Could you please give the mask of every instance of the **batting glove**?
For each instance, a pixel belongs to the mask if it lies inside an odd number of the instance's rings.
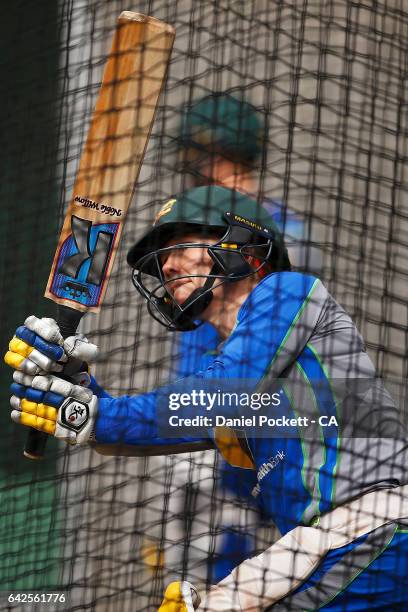
[[[72,376],[72,367],[69,369],[69,364],[74,362],[78,364],[95,362],[98,350],[96,346],[80,335],[72,336],[64,340],[55,320],[48,318],[38,318],[33,315],[25,320],[24,325],[19,327],[9,345],[9,349],[4,358],[5,362],[16,370],[32,376],[52,372],[65,372],[70,370],[68,375]]]
[[[11,386],[12,395],[10,402],[12,409],[11,417],[13,421],[36,429],[56,437],[70,444],[82,444],[87,442],[91,439],[98,410],[98,400],[91,390],[85,387],[77,385],[53,375],[42,375],[32,376],[16,370],[13,375],[14,382]]]
[[[184,581],[180,582],[171,582],[166,589],[163,601],[158,611],[159,612],[194,612],[198,607],[200,603],[200,597],[195,587],[191,583]]]

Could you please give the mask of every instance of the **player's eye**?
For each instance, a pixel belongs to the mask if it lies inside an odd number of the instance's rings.
[[[174,260],[178,260],[189,248],[190,243],[186,242],[186,246],[183,246],[183,243],[179,243],[172,248],[170,248],[164,252],[159,255],[159,260],[162,268],[171,256]]]
[[[166,252],[160,255],[160,259],[161,265],[165,265],[163,264],[168,260],[170,256],[176,257],[177,258],[178,257],[187,250],[187,247],[179,246],[177,246],[177,247]]]
[[[169,254],[168,252],[166,253],[164,253],[159,256],[160,265],[163,266],[166,262],[168,258]]]

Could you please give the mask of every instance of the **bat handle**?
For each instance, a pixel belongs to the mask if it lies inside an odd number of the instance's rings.
[[[57,315],[56,320],[59,327],[62,335],[64,339],[75,334],[79,325],[81,319],[84,313],[75,309],[66,306],[58,305],[57,308]]]
[[[84,313],[75,309],[70,308],[66,306],[58,305],[56,319],[63,337],[66,338],[75,334],[80,321]],[[30,428],[28,433],[24,450],[24,457],[34,460],[40,460],[43,458],[48,437],[46,433]]]

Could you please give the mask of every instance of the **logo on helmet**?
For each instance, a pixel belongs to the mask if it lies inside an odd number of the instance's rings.
[[[165,215],[171,212],[172,209],[177,200],[175,199],[171,199],[167,202],[166,202],[157,214],[154,221],[153,225],[156,225],[160,218]]]

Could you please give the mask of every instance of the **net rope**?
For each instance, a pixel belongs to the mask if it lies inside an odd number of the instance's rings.
[[[252,168],[254,197],[281,202],[283,216],[294,213],[306,227],[302,245],[305,269],[314,271],[357,325],[378,375],[388,381],[402,407],[407,373],[408,322],[406,261],[408,257],[406,55],[408,8],[402,0],[378,0],[374,2],[261,0],[137,1],[130,9],[162,19],[176,28],[176,40],[159,108],[101,314],[86,316],[80,329],[100,347],[100,358],[93,371],[100,385],[114,396],[139,394],[155,388],[176,376],[179,342],[147,314],[146,304],[133,287],[125,255],[137,238],[145,232],[165,201],[193,185],[191,165],[178,141],[182,115],[195,101],[219,91],[249,102],[255,107],[262,128],[261,151]],[[166,585],[172,580],[187,579],[201,587],[211,584],[241,559],[266,550],[280,536],[275,523],[236,484],[225,486],[225,462],[215,450],[160,457],[104,457],[87,448],[74,449],[55,444],[41,467],[24,463],[19,457],[25,434],[8,422],[9,369],[2,370],[3,401],[1,480],[0,584],[2,609],[31,609],[6,600],[9,592],[65,592],[68,600],[54,609],[137,612],[158,610]],[[57,235],[74,182],[117,16],[129,7],[124,1],[73,0],[57,3],[40,1],[37,18],[30,20],[20,1],[8,16],[1,8],[8,31],[3,48],[14,42],[15,52],[4,54],[5,79],[1,87],[5,102],[2,125],[4,179],[0,188],[5,204],[0,212],[5,237],[0,246],[4,351],[15,329],[36,306],[38,316],[54,312],[42,297]],[[298,609],[295,601],[277,609]],[[362,457],[365,474],[371,464]],[[321,601],[312,593],[312,606]]]

